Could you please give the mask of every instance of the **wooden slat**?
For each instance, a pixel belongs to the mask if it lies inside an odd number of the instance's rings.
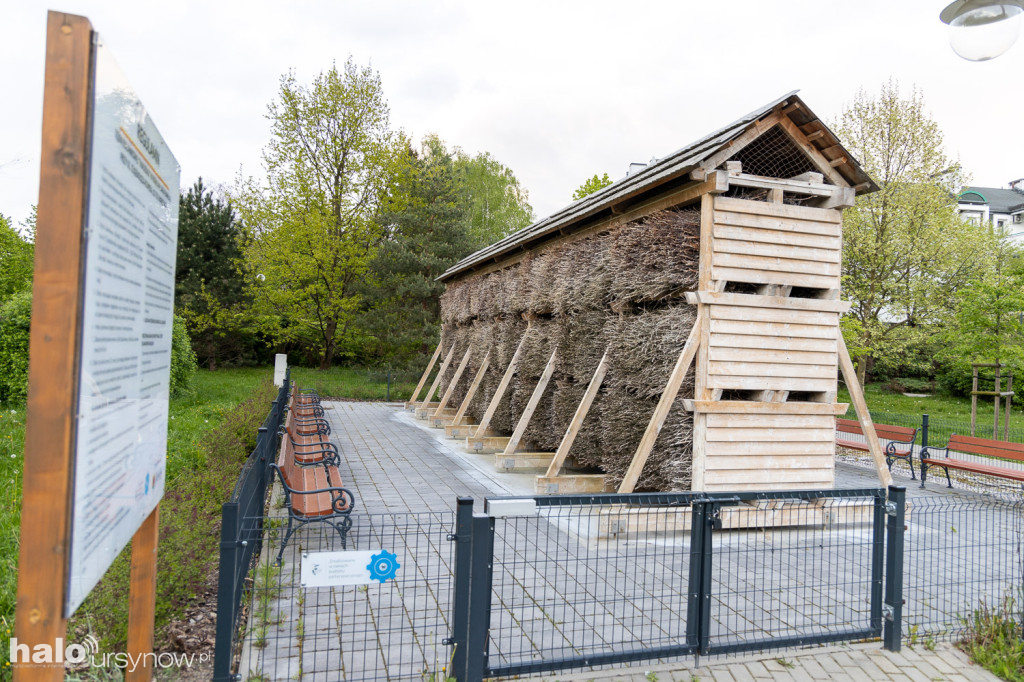
[[[758,442],[744,441],[740,442],[720,441],[707,442],[707,453],[709,458],[734,455],[754,456],[767,455],[824,455],[833,456],[835,452],[834,442],[828,441],[766,441]]]
[[[834,483],[834,476],[828,479],[815,482],[808,482],[777,484],[768,485],[761,483],[729,483],[708,485],[706,489],[710,492],[729,491],[739,492],[744,491],[777,490],[781,487],[794,490],[813,490],[832,487]],[[806,525],[807,514],[797,513],[780,521],[773,521],[771,526],[789,526],[802,524]],[[766,512],[754,511],[749,513],[747,517],[741,516],[737,522],[743,524],[736,527],[749,527],[753,524],[746,518],[758,519],[758,514],[762,514]],[[823,521],[815,521],[814,525],[820,526]]]
[[[828,365],[835,367],[838,361],[837,353],[797,351],[774,349],[730,348],[713,345],[709,350],[709,356],[711,361],[741,362],[754,360],[761,362],[784,364],[819,365]]]
[[[823,235],[763,228],[742,227],[728,224],[716,223],[713,232],[715,239],[735,239],[753,242],[790,245],[814,248],[833,249],[841,247],[841,240],[839,236]]]
[[[468,391],[461,404],[452,423],[454,425],[464,424],[465,413],[474,397],[485,374],[489,366],[490,351],[488,351],[485,355]]]
[[[893,425],[874,423],[875,430],[879,437],[894,440],[907,440],[916,433],[918,429]],[[864,435],[859,423],[855,420],[841,419],[837,419],[837,430],[841,432]]]
[[[709,377],[709,387],[715,389],[807,391],[814,392],[834,391],[836,387],[836,379],[750,376],[744,377],[714,375]]]
[[[750,442],[765,441],[769,442],[778,441],[782,442],[791,441],[797,442],[806,441],[834,442],[834,427],[816,428],[748,428],[744,427],[712,428],[708,426],[707,431],[707,441]]]
[[[415,403],[419,394],[423,387],[441,352],[442,346],[440,340],[433,354],[410,399],[409,403]]]
[[[700,401],[689,399],[684,399],[684,407],[689,411],[694,411],[711,414],[826,414],[831,415],[844,414],[848,408],[847,403],[782,402],[732,401]]]
[[[853,363],[849,355],[844,339],[839,335],[837,339],[841,370],[870,450],[876,468],[876,472],[883,487],[888,487],[893,482],[865,400]]]
[[[587,389],[547,470],[545,476],[550,477],[557,476],[569,453],[572,445],[593,402],[606,374],[608,365],[608,353],[606,349],[592,377]]]
[[[125,670],[125,682],[147,682],[153,678],[154,666],[150,665],[147,655],[153,653],[154,629],[156,598],[156,577],[159,528],[159,506],[157,506],[146,519],[133,536],[132,543],[130,571],[128,627],[126,652],[144,660],[142,664]]]
[[[780,377],[826,379],[835,379],[837,375],[837,367],[833,364],[826,365],[776,364],[768,362],[725,362],[711,361],[708,370],[709,376],[747,376],[771,378]]]
[[[707,467],[707,471],[756,470],[820,469],[825,470],[832,466],[835,456],[831,453],[811,455],[735,455],[715,457],[709,456]]]
[[[784,337],[819,339],[826,339],[834,342],[837,337],[838,325],[813,325],[750,321],[744,320],[711,320],[710,327],[712,338],[720,334],[745,335],[786,338]]]
[[[645,464],[675,400],[682,383],[698,349],[702,315],[701,314],[692,329],[669,378],[631,462],[618,489],[618,493],[629,493],[633,491]]]
[[[1024,445],[1015,443],[995,441],[985,439],[954,434],[949,440],[948,445],[950,449],[960,452],[991,456],[1019,461],[1024,461]]]
[[[741,414],[707,413],[707,423],[709,430],[713,428],[774,428],[791,429],[816,428],[835,429],[835,420],[832,414],[803,415],[785,414]]]
[[[797,310],[832,313],[846,313],[852,305],[846,301],[816,298],[804,298],[785,296],[732,293],[722,292],[708,292],[688,292],[687,297],[688,302],[692,297],[696,302],[731,306],[736,307],[749,307],[791,310]]]
[[[714,270],[714,276],[716,280],[761,284],[775,284],[822,289],[838,288],[840,280],[839,275],[815,275],[811,274],[747,268],[716,266]]]
[[[764,214],[715,210],[714,226],[730,226],[754,232],[763,231],[772,231],[798,235],[814,235],[840,241],[842,237],[842,226],[837,223],[795,219]],[[769,206],[762,202],[759,206]]]
[[[768,204],[761,202],[722,196],[717,196],[714,205],[715,212],[726,211],[812,222],[841,224],[842,220],[841,215],[838,211],[786,204],[780,205]]]
[[[826,277],[838,277],[840,273],[840,266],[838,261],[830,262],[798,260],[755,255],[750,253],[742,254],[715,252],[712,257],[712,267],[804,274]]]
[[[531,331],[531,327],[528,325],[506,370],[487,408],[475,435],[478,438],[482,438],[486,433],[491,420],[507,389],[512,377],[515,372],[527,336]]]
[[[800,352],[806,352],[836,354],[836,344],[834,339],[799,338],[787,336],[730,334],[722,333],[711,335],[711,346],[709,350],[720,349],[739,349],[790,350]]]
[[[419,405],[424,405],[430,402],[438,388],[444,374],[453,357],[455,350],[455,343],[453,343],[450,350],[446,356],[436,376],[423,400]]]
[[[708,485],[721,485],[754,484],[762,485],[766,489],[776,489],[785,483],[817,483],[829,488],[835,475],[832,468],[819,468],[817,469],[787,469],[769,470],[761,469],[716,471],[710,470],[706,472],[706,480]]]
[[[452,395],[468,364],[472,350],[472,346],[468,346],[463,357],[438,406],[432,418],[436,419],[442,416]]]
[[[840,249],[816,248],[779,244],[774,244],[715,238],[715,245],[716,253],[726,253],[792,260],[840,264]]]
[[[524,410],[519,419],[512,435],[504,450],[505,454],[512,454],[517,448],[546,388],[553,373],[557,354],[557,348],[552,353],[544,370]]]

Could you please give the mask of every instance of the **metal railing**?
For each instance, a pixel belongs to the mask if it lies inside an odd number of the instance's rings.
[[[261,550],[267,493],[272,481],[270,466],[274,461],[280,444],[279,430],[284,420],[290,388],[290,377],[286,375],[285,380],[263,424],[258,430],[257,445],[245,463],[229,501],[222,505],[222,518],[218,588],[217,621],[214,660],[214,680],[232,680],[231,668],[236,646],[236,639],[247,576]]]

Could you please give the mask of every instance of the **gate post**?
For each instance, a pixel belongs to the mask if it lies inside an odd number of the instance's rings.
[[[707,654],[709,647],[712,546],[711,540],[714,504],[706,500],[694,500],[692,504],[690,562],[689,573],[686,641],[688,645],[694,647],[696,653]]]
[[[876,636],[881,636],[883,629],[883,589],[885,561],[886,499],[879,494],[873,498],[874,503],[873,516],[872,543],[870,622],[871,628]]]
[[[906,488],[901,486],[889,486],[886,510],[888,515],[887,530],[885,600],[887,610],[883,636],[883,645],[886,650],[897,652],[901,650],[903,589],[903,567]]]
[[[472,566],[470,578],[470,595],[466,663],[467,667],[465,681],[470,682],[482,682],[488,663],[489,628],[490,624],[493,559],[494,519],[488,516],[475,516],[472,520],[473,525],[472,538]]]
[[[456,542],[455,556],[454,589],[452,608],[452,634],[447,642],[453,646],[451,669],[450,675],[460,682],[466,681],[469,631],[470,586],[472,555],[473,497],[459,497],[457,501],[456,522],[455,533],[448,538]]]
[[[230,502],[222,504],[222,518],[217,603],[217,614],[215,642],[213,680],[218,681],[232,680],[231,670],[233,651],[237,591],[238,515],[239,506],[237,502]]]

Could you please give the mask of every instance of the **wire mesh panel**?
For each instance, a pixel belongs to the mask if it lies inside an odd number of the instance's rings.
[[[342,550],[339,535],[328,524],[310,524],[298,530],[289,541],[280,567],[273,564],[282,535],[281,509],[270,509],[263,552],[250,586],[248,624],[244,633],[238,669],[240,679],[279,680],[365,680],[444,679],[451,651],[443,642],[448,637],[451,608],[453,544],[448,538],[454,526],[452,512],[408,514],[353,514],[347,541],[348,550],[385,550],[395,555],[398,566],[394,579],[367,584],[304,588],[301,584],[301,563],[305,554]]]
[[[933,496],[908,496],[907,529],[905,536],[904,605],[905,631],[910,638],[956,636],[964,631],[964,619],[981,606],[996,607],[1006,597],[1014,598],[1019,605],[1024,581],[1024,499],[1013,501],[978,495],[968,498],[953,495]]]

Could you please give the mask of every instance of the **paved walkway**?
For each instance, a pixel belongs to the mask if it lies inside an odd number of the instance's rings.
[[[388,549],[397,553],[403,566],[398,579],[379,585],[305,589],[297,584],[301,553],[341,549],[334,534],[314,526],[301,530],[289,544],[281,571],[256,580],[250,627],[243,646],[242,679],[422,679],[438,673],[450,651],[440,642],[450,632],[452,545],[448,540],[457,496],[471,495],[480,513],[485,496],[533,494],[535,475],[496,473],[493,455],[471,455],[394,404],[340,402],[327,405],[333,438],[342,452],[341,476],[358,497],[348,549]],[[685,632],[686,597],[677,587],[685,582],[688,569],[687,533],[626,534],[618,539],[599,538],[608,509],[575,507],[532,518],[496,520],[491,665],[676,643]],[[836,530],[732,532],[716,541],[716,560],[726,567],[715,578],[712,634],[718,642],[762,641],[766,634],[799,636],[807,632],[848,632],[866,618],[870,524],[838,521]],[[559,674],[556,679],[644,678],[650,670],[662,681],[673,679],[881,679],[992,679],[947,646],[888,654],[877,645],[781,651],[755,658],[705,657],[698,670],[684,667],[689,659],[654,668],[640,663],[629,669]],[[932,530],[921,524],[929,515],[918,513],[919,537],[942,538],[941,553],[921,556],[932,568],[908,575],[908,582],[919,577],[949,581],[940,566],[963,555],[952,542],[965,542],[976,533],[959,521],[950,534],[938,516]],[[837,464],[837,488],[876,488],[877,481],[870,469]],[[916,499],[954,499],[943,487]],[[278,541],[271,530],[263,551],[276,550]],[[960,608],[952,598],[935,602]],[[991,534],[991,523],[977,530]]]

